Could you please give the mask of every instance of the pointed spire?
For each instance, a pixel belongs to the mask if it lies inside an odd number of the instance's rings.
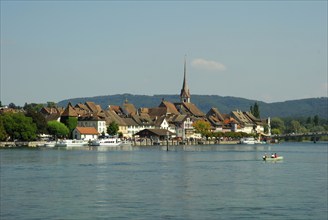
[[[180,95],[181,102],[185,102],[189,103],[190,101],[190,92],[187,84],[186,75],[186,56],[185,54],[184,65],[184,75],[183,84]]]

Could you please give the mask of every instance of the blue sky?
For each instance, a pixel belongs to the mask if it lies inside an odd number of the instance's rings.
[[[269,102],[327,96],[327,1],[177,1],[123,1],[44,1],[1,1],[1,100],[3,104],[45,103],[49,101],[57,102],[67,98],[87,97],[128,93],[145,95],[164,94],[179,94],[182,86],[184,57],[187,56],[187,79],[191,94],[201,94],[239,97]]]

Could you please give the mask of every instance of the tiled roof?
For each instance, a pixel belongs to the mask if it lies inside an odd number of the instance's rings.
[[[200,110],[198,108],[195,104],[191,103],[188,103],[184,102],[182,103],[185,108],[194,116],[198,117],[202,117],[206,115]]]
[[[174,104],[168,101],[164,101],[164,99],[159,106],[160,107],[166,107],[166,113],[169,114],[179,114],[179,113]]]
[[[149,108],[148,111],[150,116],[154,117],[158,116],[156,117],[160,117],[164,115],[165,116],[167,112],[167,109],[164,107],[155,107],[153,108]]]
[[[209,117],[211,116],[216,118],[221,121],[225,120],[224,119],[222,115],[217,108],[211,108],[207,114],[206,116]]]
[[[135,115],[137,111],[136,110],[135,106],[133,104],[129,103],[127,103],[127,102],[123,104],[123,110],[126,115]]]
[[[97,128],[91,127],[76,127],[76,130],[81,134],[93,134],[97,135],[99,134],[97,130],[95,129]]]
[[[158,136],[162,136],[173,135],[175,134],[169,131],[170,130],[162,129],[145,129],[135,134],[136,135],[141,135],[146,133],[148,134],[147,136],[155,135]]]
[[[138,126],[137,122],[135,121],[131,118],[122,118],[126,125],[131,126]]]
[[[66,108],[62,114],[61,116],[68,117],[78,117],[78,115],[75,110],[72,106],[71,103],[68,103],[68,104]]]
[[[113,110],[108,110],[104,112],[106,116],[105,119],[106,117],[106,123],[109,124],[112,122],[113,122],[117,123],[120,126],[125,126],[127,125],[124,120],[123,118],[119,117],[115,111]]]
[[[253,122],[247,117],[242,113],[244,112],[238,111],[232,111],[231,114],[238,122],[239,120],[239,123],[246,124],[253,124]]]

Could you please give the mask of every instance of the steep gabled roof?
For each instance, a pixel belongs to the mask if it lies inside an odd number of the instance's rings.
[[[125,114],[128,115],[134,115],[138,112],[137,111],[134,105],[125,101],[124,105],[123,103],[123,108],[122,108]]]
[[[188,103],[184,102],[182,103],[183,105],[188,111],[192,115],[196,117],[204,117],[205,115],[202,111],[198,109],[198,108],[195,104],[191,103]]]
[[[126,125],[129,126],[138,126],[137,122],[135,121],[131,118],[122,118]]]
[[[73,107],[70,102],[69,102],[67,106],[61,116],[66,117],[78,117],[78,115]]]
[[[224,119],[222,115],[219,111],[218,109],[213,107],[213,109],[212,107],[206,115],[208,117],[212,116],[216,118],[221,121],[225,120]]]
[[[164,101],[164,100],[160,103],[159,107],[165,107],[166,109],[166,114],[174,114],[178,115],[179,113],[174,104],[168,101]]]
[[[244,112],[238,111],[232,111],[231,114],[238,122],[244,125],[248,125],[253,124],[252,120],[251,120],[242,113]]]
[[[153,122],[149,115],[140,116],[138,115],[134,115],[130,117],[140,126],[151,126],[155,124]]]
[[[89,108],[91,112],[96,113],[102,110],[100,109],[102,108],[99,109],[100,106],[98,106],[93,102],[85,102],[85,105]]]
[[[127,125],[123,119],[124,118],[119,117],[116,113],[116,112],[112,110],[108,110],[104,112],[106,116],[105,119],[106,119],[106,123],[109,124],[112,122],[114,122],[118,124],[120,126],[125,126]]]
[[[165,116],[167,112],[167,109],[164,107],[155,107],[153,108],[149,108],[148,111],[149,116],[154,117],[160,117],[164,115]]]

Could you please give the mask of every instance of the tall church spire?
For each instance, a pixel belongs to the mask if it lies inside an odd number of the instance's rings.
[[[186,80],[186,57],[185,55],[184,64],[184,75],[183,84],[180,95],[181,102],[185,102],[190,103],[190,93]]]

